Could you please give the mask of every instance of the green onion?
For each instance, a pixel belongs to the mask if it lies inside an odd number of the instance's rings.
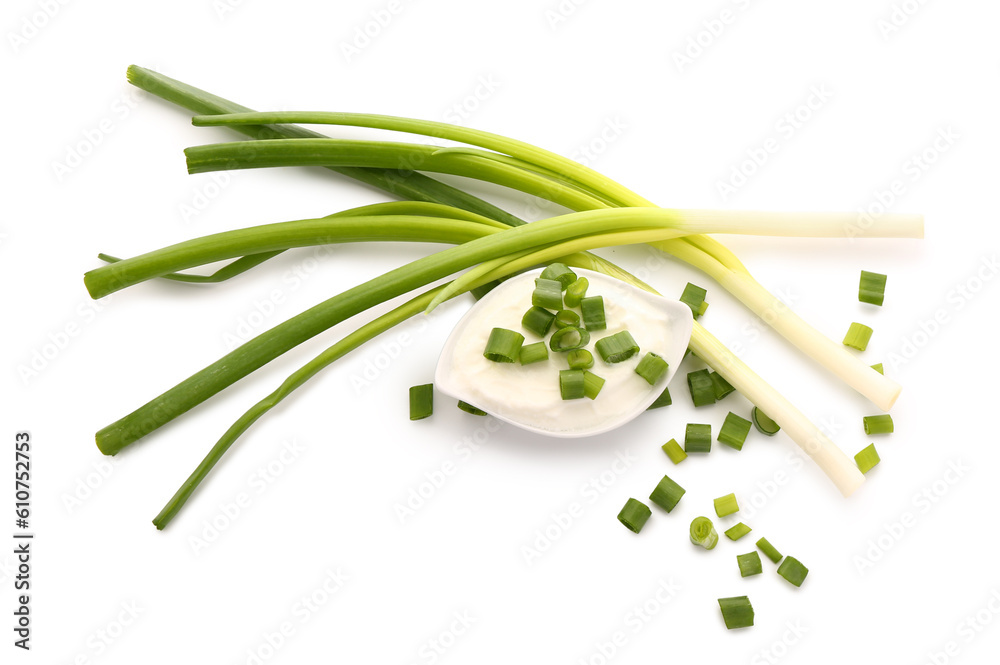
[[[703,316],[706,312],[709,306],[710,305],[706,302],[702,302],[699,307],[698,310],[698,317]]]
[[[672,511],[685,493],[685,490],[665,474],[649,497],[651,501],[662,508],[669,513]]]
[[[862,302],[882,306],[884,299],[884,292],[887,279],[887,275],[862,270],[860,275],[859,296],[859,301]]]
[[[745,554],[737,555],[737,559],[741,577],[748,577],[762,573],[762,562],[756,550]]]
[[[559,281],[539,278],[535,280],[535,287],[532,294],[532,304],[533,306],[551,310],[559,310],[563,308],[562,295],[562,286]]]
[[[544,361],[548,359],[548,350],[544,341],[534,343],[521,346],[519,354],[519,360],[521,365],[527,365],[538,362]]]
[[[540,278],[550,280],[554,280],[560,282],[561,290],[567,289],[570,284],[577,280],[576,274],[565,264],[556,262],[549,265],[541,273]]]
[[[751,420],[758,431],[768,436],[774,436],[780,429],[777,423],[767,416],[765,413],[755,406],[752,411],[752,415]]]
[[[872,335],[873,331],[870,327],[864,325],[856,322],[852,322],[846,335],[843,341],[843,345],[862,351],[866,349]]]
[[[459,409],[467,413],[477,416],[486,416],[487,412],[476,407],[466,402],[459,400],[457,405]]]
[[[596,398],[605,384],[605,379],[587,370],[582,370],[584,377],[584,393],[586,397],[592,400]]]
[[[686,459],[687,454],[680,446],[675,439],[671,439],[661,447],[668,457],[675,465]]]
[[[635,372],[644,379],[651,385],[655,385],[662,377],[666,375],[668,368],[668,363],[660,356],[653,352],[647,352],[635,368]]]
[[[650,516],[651,512],[650,508],[641,502],[630,497],[618,515],[618,520],[634,533],[639,533]]]
[[[581,319],[579,314],[571,310],[564,309],[557,312],[555,316],[555,327],[558,329],[568,327],[579,327]]]
[[[727,629],[734,629],[754,626],[754,611],[750,602],[747,596],[721,598],[717,600]]]
[[[774,563],[777,563],[783,558],[779,551],[770,544],[766,539],[762,537],[756,543],[757,547]]]
[[[718,517],[724,517],[739,511],[738,503],[734,493],[730,493],[730,494],[714,499],[714,503],[715,511]]]
[[[689,424],[686,426],[685,439],[685,453],[707,453],[711,451],[711,426],[708,424]]]
[[[550,338],[549,342],[549,346],[552,351],[558,352],[562,352],[580,349],[588,344],[590,340],[590,334],[587,330],[577,327],[564,327],[555,331]]]
[[[792,584],[797,587],[801,586],[808,573],[808,569],[803,564],[793,557],[787,555],[776,570],[778,574]]]
[[[690,523],[689,534],[692,543],[705,549],[710,550],[714,548],[718,542],[718,534],[712,522],[709,518],[702,516],[698,516]]]
[[[726,379],[716,372],[710,372],[710,376],[712,383],[716,401],[721,400],[736,390]]]
[[[685,287],[679,301],[686,304],[691,308],[694,318],[697,319],[700,315],[704,313],[702,307],[706,305],[705,300],[707,292],[704,288],[700,287],[689,282]]]
[[[614,364],[627,360],[639,352],[639,347],[628,331],[621,331],[621,332],[602,338],[596,342],[595,348],[605,363]]]
[[[559,373],[559,380],[560,392],[562,400],[580,399],[585,396],[585,379],[584,374],[585,370],[561,370]]]
[[[672,399],[668,387],[665,386],[663,391],[660,395],[647,409],[648,410],[668,406],[672,404]]]
[[[584,370],[592,368],[594,364],[594,359],[592,353],[586,349],[573,349],[568,352],[566,357],[570,369],[577,369]]]
[[[547,335],[555,319],[555,315],[549,311],[540,307],[533,306],[525,312],[522,318],[522,326],[526,329],[540,337]]]
[[[862,473],[866,474],[875,466],[880,462],[880,458],[875,448],[874,442],[855,455],[855,460],[859,469]]]
[[[694,406],[697,407],[714,404],[716,401],[714,385],[708,369],[703,369],[697,371],[688,373],[687,377],[687,381]]]
[[[751,421],[730,412],[726,417],[724,422],[719,432],[718,441],[731,447],[737,450],[741,450],[752,425]]]
[[[586,296],[587,290],[589,286],[589,282],[586,277],[580,277],[568,286],[564,295],[564,302],[567,307],[576,307],[580,305],[582,301]]]
[[[591,331],[598,331],[607,329],[603,296],[593,296],[585,297],[580,300],[580,305],[584,327]]]
[[[494,281],[471,289],[469,291],[476,301],[480,300],[497,286],[499,285],[499,281]]]
[[[409,391],[410,420],[417,420],[429,417],[433,412],[433,384],[424,384],[411,387]]]
[[[521,347],[524,341],[523,335],[514,331],[502,328],[493,328],[489,337],[483,354],[487,359],[495,362],[512,363],[518,359]]]
[[[876,363],[878,364],[871,365],[871,368],[878,372],[879,374],[883,374],[884,376],[884,368],[882,363]]]
[[[752,531],[750,527],[742,522],[740,522],[724,532],[727,537],[731,540],[734,541],[738,540]]]
[[[894,425],[890,414],[886,414],[876,415],[863,417],[864,432],[869,435],[876,434],[885,434],[894,432]]]

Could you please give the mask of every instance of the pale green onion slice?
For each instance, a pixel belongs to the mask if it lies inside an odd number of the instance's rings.
[[[714,548],[718,542],[718,534],[712,522],[709,518],[702,516],[698,516],[692,521],[689,530],[689,534],[691,542],[696,545],[704,548],[709,551]]]
[[[855,455],[855,460],[858,467],[862,473],[866,474],[875,466],[880,462],[880,458],[875,448],[874,442]]]
[[[738,503],[734,493],[730,493],[730,494],[714,499],[714,505],[715,511],[718,517],[724,517],[739,511]]]
[[[685,439],[685,453],[707,453],[711,451],[711,426],[708,424],[689,424],[686,426]]]
[[[687,381],[694,406],[697,407],[714,404],[716,401],[714,385],[708,369],[704,369],[688,373],[687,377]]]
[[[864,432],[869,435],[876,434],[885,434],[894,432],[894,425],[890,414],[886,414],[876,415],[863,417]]]
[[[648,410],[668,406],[672,404],[672,399],[668,388],[665,386],[663,391],[660,395],[647,409]]]
[[[774,563],[777,563],[783,558],[779,551],[764,538],[762,536],[756,543],[757,547]]]
[[[887,275],[862,270],[860,275],[859,296],[859,301],[862,302],[882,306],[884,299],[884,293],[887,279]]]
[[[488,413],[466,402],[459,400],[457,405],[459,409],[467,413],[477,416],[486,416]]]
[[[547,335],[552,326],[555,319],[555,314],[544,308],[534,306],[526,311],[522,318],[522,326],[539,337],[543,337]]]
[[[726,379],[716,372],[710,372],[710,376],[712,383],[716,401],[719,401],[736,390]]]
[[[667,476],[665,474],[649,497],[651,501],[662,508],[669,513],[672,511],[685,493],[685,489]]]
[[[842,344],[863,352],[866,349],[872,335],[873,331],[870,327],[864,325],[856,322],[852,322]]]
[[[548,350],[544,342],[540,341],[532,344],[523,345],[520,350],[519,359],[521,365],[527,365],[548,360]]]
[[[559,281],[539,278],[535,280],[535,288],[532,294],[532,305],[546,309],[553,310],[559,310],[563,308],[562,295],[562,286]]]
[[[574,311],[566,309],[556,312],[554,324],[557,329],[568,327],[579,327],[581,319],[579,314]]]
[[[719,432],[718,441],[737,450],[741,450],[752,425],[751,421],[730,412],[726,417],[724,422]]]
[[[651,512],[650,508],[641,502],[630,497],[618,515],[618,520],[634,533],[639,533],[650,516]]]
[[[409,390],[409,400],[410,420],[417,420],[429,417],[433,412],[433,384],[424,384],[411,387]]]
[[[579,349],[587,345],[590,340],[590,334],[587,330],[577,327],[565,327],[555,331],[550,338],[549,342],[549,346],[552,351],[559,352],[564,352]]]
[[[762,573],[762,562],[756,550],[745,554],[737,555],[738,566],[740,571],[741,577],[747,577]]]
[[[562,263],[552,263],[542,271],[540,278],[545,279],[552,280],[560,282],[561,290],[564,290],[577,279],[576,274],[566,265]]]
[[[724,532],[725,534],[730,540],[735,541],[743,537],[753,530],[743,522],[740,522]]]
[[[584,377],[584,395],[591,400],[596,399],[602,388],[605,383],[605,379],[587,370],[582,370]]]
[[[621,332],[602,338],[596,342],[595,348],[601,357],[603,361],[609,364],[614,364],[627,360],[639,352],[639,346],[628,331],[621,331]]]
[[[768,436],[774,436],[780,429],[779,425],[756,406],[752,409],[751,420],[758,431]]]
[[[706,304],[705,299],[707,292],[704,288],[698,286],[691,283],[687,283],[680,298],[680,302],[686,304],[691,308],[693,316],[696,320],[703,313],[702,306]]]
[[[786,556],[777,569],[778,574],[792,584],[797,587],[801,586],[808,573],[808,569],[800,562],[792,556]]]
[[[747,627],[752,627],[754,624],[754,611],[750,602],[747,596],[742,596],[738,597],[721,598],[717,600],[727,629],[735,629]]]
[[[675,439],[671,439],[661,447],[662,449],[668,457],[675,465],[686,459],[687,454],[681,447]]]
[[[581,302],[586,296],[587,290],[589,286],[589,281],[584,277],[580,277],[568,286],[564,295],[564,302],[567,307],[575,307],[580,306]]]
[[[636,373],[651,385],[655,385],[668,372],[668,363],[660,356],[653,352],[647,352],[635,368]]]
[[[568,352],[566,357],[570,369],[578,369],[583,370],[592,368],[594,364],[594,359],[592,353],[586,349],[575,349]]]
[[[605,330],[607,326],[603,296],[598,296],[583,297],[580,302],[580,305],[584,327],[591,331],[596,331]]]
[[[580,399],[585,396],[585,383],[584,370],[561,370],[559,373],[559,380],[560,392],[562,400]]]
[[[514,331],[502,328],[493,328],[484,351],[484,357],[494,362],[513,363],[518,359],[521,347],[524,341],[523,335]]]

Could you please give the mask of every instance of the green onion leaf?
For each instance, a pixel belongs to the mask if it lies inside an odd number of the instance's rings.
[[[564,309],[557,312],[555,316],[555,327],[558,329],[568,327],[579,327],[581,319],[579,314],[574,311],[566,309]]]
[[[745,554],[737,555],[737,559],[741,577],[747,577],[762,573],[762,562],[756,550]]]
[[[727,629],[734,629],[754,626],[754,611],[750,602],[747,596],[742,596],[738,597],[721,598],[717,600]]]
[[[647,409],[648,410],[668,406],[672,404],[672,399],[668,387],[665,386],[663,391],[660,395]]]
[[[567,307],[575,307],[580,306],[582,301],[586,296],[587,290],[589,286],[589,281],[584,277],[580,277],[568,286],[564,295],[564,302]]]
[[[532,303],[534,306],[551,310],[559,310],[563,308],[562,295],[562,285],[559,281],[539,278],[535,280],[535,288],[532,294]]]
[[[425,384],[414,386],[409,389],[410,420],[417,420],[429,417],[433,412],[433,384]]]
[[[859,301],[862,302],[882,306],[884,299],[884,292],[887,279],[887,275],[862,270],[860,275],[859,296]]]
[[[577,369],[584,370],[592,368],[594,364],[594,359],[592,353],[586,349],[575,349],[568,352],[566,357],[570,369]]]
[[[552,351],[559,352],[564,352],[579,349],[587,345],[590,340],[590,334],[587,330],[577,327],[565,327],[555,331],[550,338],[549,342],[549,346]]]
[[[547,335],[555,319],[555,315],[549,311],[540,307],[533,307],[526,311],[522,318],[522,326],[526,329],[540,337]]]
[[[696,545],[704,548],[709,551],[714,548],[718,542],[718,534],[712,522],[709,518],[702,516],[698,516],[692,521],[689,530],[689,534],[691,542]]]
[[[650,516],[651,512],[650,508],[641,502],[630,497],[618,515],[618,520],[634,533],[639,533]]]
[[[544,361],[548,359],[548,350],[544,341],[538,342],[522,346],[519,355],[519,360],[521,365],[527,365],[538,362]]]
[[[714,503],[715,511],[718,517],[724,517],[739,511],[738,503],[734,493],[730,493],[730,494],[714,499]]]
[[[466,402],[459,400],[457,405],[459,409],[467,413],[477,416],[486,416],[488,413]]]
[[[685,490],[665,474],[649,497],[651,501],[662,508],[669,513],[673,510],[684,494]]]
[[[793,557],[787,555],[776,570],[778,574],[792,584],[797,587],[801,586],[808,573],[808,569],[803,564]]]
[[[596,399],[602,388],[605,383],[605,379],[587,370],[582,370],[584,377],[584,395],[591,400]]]
[[[730,412],[726,417],[718,436],[718,441],[731,447],[737,450],[741,450],[752,425],[751,421]]]
[[[661,447],[668,457],[675,465],[686,459],[687,454],[680,446],[675,439],[671,439]]]
[[[712,381],[716,401],[719,401],[736,390],[726,379],[716,372],[710,372],[710,377]]]
[[[561,370],[559,373],[559,380],[560,392],[562,400],[580,399],[585,396],[585,379],[584,374],[585,370]]]
[[[496,362],[512,363],[519,358],[520,349],[525,338],[520,333],[502,328],[493,328],[484,351],[484,356],[489,360]]]
[[[762,537],[756,543],[757,547],[774,563],[777,563],[783,558],[779,551],[770,544],[766,539]]]
[[[731,540],[734,541],[738,540],[752,531],[750,527],[742,522],[740,522],[724,532],[727,537]]]
[[[691,283],[687,283],[680,298],[680,302],[686,304],[691,308],[694,318],[697,319],[703,312],[702,307],[705,303],[705,299],[707,292],[704,288],[698,286]]]
[[[751,420],[758,431],[768,436],[774,436],[780,429],[777,423],[767,416],[765,413],[755,406],[752,411],[752,415]]]
[[[571,284],[578,279],[576,275],[567,265],[561,263],[552,263],[541,272],[540,279],[552,280],[560,282],[561,290],[565,290]]]
[[[688,373],[687,377],[687,381],[694,406],[698,407],[713,404],[716,402],[714,385],[708,369],[703,369],[697,371]]]
[[[596,342],[595,348],[605,363],[614,364],[627,360],[639,352],[639,347],[628,331],[621,331],[621,332],[602,338]]]
[[[873,331],[870,327],[864,325],[856,322],[852,322],[842,344],[863,352],[866,349],[872,335]]]
[[[644,379],[651,385],[655,385],[662,377],[666,375],[668,368],[668,363],[660,356],[653,352],[647,352],[635,368],[635,372]]]
[[[874,442],[855,455],[855,460],[860,471],[865,474],[880,462],[880,458],[875,448]]]
[[[882,415],[867,416],[863,417],[864,432],[869,435],[876,434],[885,434],[894,432],[894,425],[890,414],[880,414]]]
[[[585,297],[580,300],[580,305],[584,327],[591,331],[598,331],[607,329],[603,296],[595,296]]]
[[[685,453],[707,453],[711,451],[711,426],[708,424],[689,424],[686,426],[685,439]]]

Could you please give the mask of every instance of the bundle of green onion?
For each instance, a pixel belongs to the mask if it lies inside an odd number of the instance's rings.
[[[146,69],[131,66],[127,77],[133,85],[194,112],[196,126],[229,126],[252,140],[199,146],[185,150],[191,174],[228,169],[319,165],[388,192],[402,201],[377,204],[322,217],[257,226],[198,238],[125,260],[100,255],[109,264],[85,274],[86,288],[95,299],[155,277],[192,282],[219,282],[252,269],[287,249],[331,243],[398,240],[456,245],[400,267],[335,296],[261,334],[96,434],[98,449],[111,456],[322,331],[372,307],[465,270],[450,282],[419,294],[341,339],[293,374],[229,428],[153,522],[160,529],[172,519],[232,444],[261,416],[326,366],[396,324],[470,290],[479,290],[518,271],[553,262],[602,272],[650,291],[654,290],[617,266],[587,251],[596,248],[645,242],[707,273],[800,349],[884,410],[890,409],[901,387],[807,325],[761,286],[731,252],[705,232],[808,237],[842,237],[859,232],[853,214],[795,214],[662,209],[595,171],[566,158],[509,138],[443,123],[384,116],[342,113],[260,113]],[[796,409],[696,321],[689,348],[767,415],[814,459],[846,496],[865,479],[854,463]],[[456,174],[515,189],[560,204],[572,212],[528,224],[495,206],[425,174]],[[392,130],[465,144],[457,147],[329,138],[291,123],[342,125]],[[861,232],[865,237],[922,237],[921,216],[885,214]],[[228,266],[205,278],[180,271],[231,258]],[[705,302],[690,292],[686,297],[704,313]],[[626,339],[610,353],[629,353]],[[575,299],[586,288],[566,286]]]

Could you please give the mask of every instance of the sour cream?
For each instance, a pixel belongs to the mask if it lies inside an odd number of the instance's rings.
[[[574,269],[577,275],[589,280],[588,296],[603,295],[608,328],[602,331],[593,331],[587,348],[594,355],[595,363],[591,371],[606,380],[597,399],[562,400],[559,387],[559,370],[568,369],[566,354],[550,351],[548,360],[523,366],[518,363],[498,363],[486,359],[482,354],[494,326],[523,333],[526,345],[543,340],[521,327],[521,317],[530,308],[534,281],[541,271],[532,271],[507,280],[481,299],[458,323],[444,346],[435,375],[435,386],[443,392],[477,407],[501,419],[529,430],[554,436],[575,437],[594,435],[614,429],[642,413],[661,393],[675,373],[688,345],[693,323],[690,308],[684,304],[645,292],[614,278],[588,270]],[[625,362],[606,364],[594,348],[596,340],[627,329],[639,346],[640,352]],[[667,376],[652,387],[633,370],[648,351],[659,353],[669,364]]]

